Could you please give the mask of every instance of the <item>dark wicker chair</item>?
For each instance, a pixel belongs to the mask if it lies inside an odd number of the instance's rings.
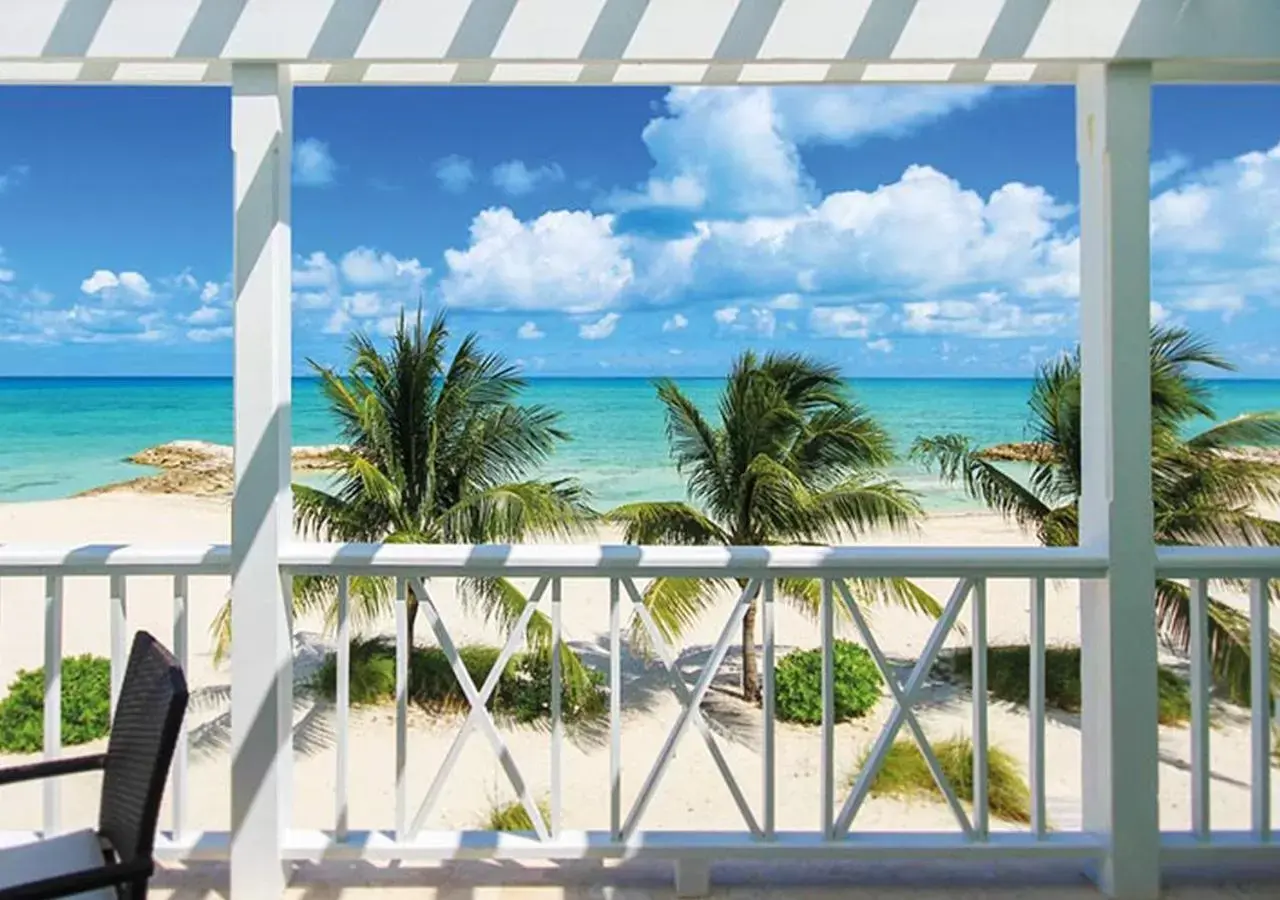
[[[71,897],[143,899],[154,868],[153,851],[159,811],[174,750],[187,705],[188,690],[184,674],[172,655],[151,635],[140,630],[133,641],[106,753],[52,760],[0,770],[0,785],[102,769],[103,773],[98,828],[58,835],[44,840],[0,849],[0,900]]]

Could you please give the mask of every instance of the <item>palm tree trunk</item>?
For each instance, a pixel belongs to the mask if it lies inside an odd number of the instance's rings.
[[[406,585],[407,640],[409,646],[408,648],[412,653],[414,637],[414,631],[419,605],[419,601],[412,587]]]
[[[747,607],[742,624],[742,685],[743,699],[750,703],[757,704],[761,702],[762,696],[756,654],[755,639],[757,608],[755,600]]]

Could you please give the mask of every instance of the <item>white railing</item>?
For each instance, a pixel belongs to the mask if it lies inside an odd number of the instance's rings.
[[[687,862],[734,857],[1032,856],[1096,858],[1102,839],[1086,831],[1055,831],[1048,821],[1045,784],[1045,612],[1047,580],[1104,578],[1107,560],[1085,550],[1030,548],[705,548],[601,546],[431,546],[294,544],[282,556],[285,573],[338,575],[335,820],[330,830],[289,830],[283,852],[288,859],[368,859],[657,857]],[[1266,579],[1280,577],[1280,552],[1270,550],[1160,550],[1157,565],[1160,576],[1189,580],[1192,586],[1192,830],[1163,834],[1165,859],[1194,854],[1271,850],[1269,653]],[[827,653],[823,674],[819,820],[810,831],[781,831],[776,828],[775,645],[774,588],[778,577],[821,579],[821,642],[832,646],[835,614],[842,607],[883,674],[895,706],[847,797],[836,796],[833,658]],[[45,757],[60,754],[60,670],[64,583],[69,578],[107,579],[113,702],[118,693],[126,649],[129,578],[162,575],[172,577],[172,649],[185,666],[189,651],[189,577],[230,575],[230,555],[226,546],[102,546],[70,548],[0,546],[0,578],[42,576],[45,588]],[[383,830],[353,831],[348,820],[350,621],[348,578],[354,575],[387,577],[396,581],[396,699],[394,820]],[[562,581],[566,579],[599,579],[609,598],[609,829],[573,832],[562,827],[564,729],[560,671]],[[1206,600],[1209,580],[1246,578],[1252,586],[1252,830],[1245,832],[1214,830],[1210,821],[1209,694]],[[1023,831],[992,831],[987,814],[987,582],[992,579],[1025,579],[1030,601],[1029,779],[1032,823]],[[550,818],[545,821],[486,704],[506,663],[519,649],[534,609],[549,605],[552,626]],[[468,702],[470,712],[416,809],[407,788],[409,647],[405,598],[410,587]],[[760,600],[763,668],[762,777],[758,818],[718,745],[700,707],[750,605]],[[948,781],[915,713],[923,686],[967,602],[971,613],[974,760],[972,818]],[[646,631],[681,709],[631,808],[622,805],[622,633],[626,613],[634,614]],[[472,682],[432,597],[431,578],[495,576],[536,578],[536,587],[484,684]],[[641,599],[640,581],[659,576],[712,576],[746,581],[699,677],[691,688]],[[535,827],[532,834],[423,830],[469,732],[483,733]],[[886,659],[844,580],[888,576],[954,578],[957,583],[909,675],[902,679]],[[958,833],[850,832],[886,754],[904,727],[914,736],[957,823]],[[646,831],[644,814],[682,739],[691,728],[702,736],[744,822],[742,831]],[[174,762],[169,798],[172,819],[157,854],[168,859],[226,858],[229,836],[187,820],[188,755],[185,738]],[[43,833],[58,832],[58,785],[45,785]]]

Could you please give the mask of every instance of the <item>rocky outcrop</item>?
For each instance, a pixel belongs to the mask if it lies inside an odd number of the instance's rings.
[[[1015,442],[996,445],[979,451],[979,457],[989,460],[1038,463],[1051,462],[1053,458],[1051,445],[1037,442]],[[1280,465],[1280,448],[1272,447],[1242,447],[1224,449],[1218,452],[1223,456],[1230,459],[1239,459]]]
[[[1039,463],[1052,461],[1053,455],[1051,445],[1037,442],[1015,442],[995,445],[978,452],[981,458],[994,461],[1010,461]]]
[[[127,458],[128,462],[160,469],[159,473],[91,489],[83,495],[125,492],[157,494],[183,494],[201,496],[222,496],[230,493],[233,485],[233,455],[231,446],[191,440],[178,440],[145,449]],[[292,453],[294,471],[322,471],[336,468],[335,454],[343,449],[340,445],[294,446]]]

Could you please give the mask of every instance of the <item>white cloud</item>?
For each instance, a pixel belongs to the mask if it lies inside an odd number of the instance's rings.
[[[885,354],[889,354],[893,352],[894,346],[891,340],[887,338],[880,338],[866,343],[867,349]]]
[[[490,174],[494,185],[509,195],[518,196],[528,194],[544,183],[560,182],[564,180],[564,172],[558,164],[545,165],[530,169],[522,160],[516,159],[496,165]]]
[[[346,253],[341,259],[340,270],[344,280],[348,285],[359,288],[380,287],[398,282],[407,287],[414,288],[422,284],[431,272],[423,267],[416,258],[402,260],[387,252],[380,253],[368,247],[359,247]]]
[[[449,249],[443,253],[448,271],[440,286],[444,303],[457,307],[489,309],[556,310],[572,313],[594,312],[610,307],[634,280],[634,266],[626,252],[624,239],[613,233],[614,217],[582,211],[550,211],[529,222],[522,222],[508,208],[492,208],[477,214],[470,227],[470,245],[464,250]]]
[[[741,310],[735,306],[729,306],[714,310],[713,317],[717,324],[723,327],[727,327],[734,324],[737,320]]]
[[[10,188],[21,182],[29,172],[29,168],[25,165],[14,165],[3,171],[0,171],[0,195]]]
[[[296,144],[293,151],[293,179],[297,184],[305,186],[326,186],[334,183],[336,172],[336,165],[326,142],[313,138],[308,138]]]
[[[1169,180],[1179,174],[1189,166],[1190,160],[1184,155],[1176,152],[1153,162],[1150,168],[1150,184],[1153,188]]]
[[[187,324],[196,325],[210,325],[218,322],[227,314],[222,308],[210,305],[205,305],[200,307],[186,317]]]
[[[653,173],[637,191],[615,193],[609,200],[616,208],[657,207],[693,210],[716,216],[789,214],[817,200],[817,189],[801,163],[799,147],[815,143],[853,144],[875,135],[897,136],[978,101],[987,93],[983,88],[882,88],[858,86],[842,88],[694,87],[675,88],[666,95],[664,115],[650,121],[641,135],[654,161]]]
[[[1204,292],[1190,295],[1173,301],[1178,309],[1191,312],[1220,312],[1223,322],[1228,322],[1246,309],[1246,300],[1240,293],[1216,287],[1208,287]]]
[[[595,322],[580,324],[579,329],[579,337],[588,340],[597,340],[607,338],[612,335],[620,318],[619,313],[609,312]]]
[[[200,328],[188,330],[186,335],[189,340],[199,343],[205,343],[230,339],[233,334],[233,329],[230,325],[213,328]]]
[[[662,323],[662,332],[682,330],[688,326],[688,319],[682,314],[676,313]]]
[[[545,332],[540,329],[534,321],[525,321],[517,330],[517,338],[524,340],[536,340],[545,337]]]
[[[100,269],[95,271],[81,283],[81,291],[89,295],[100,296],[109,300],[121,299],[137,303],[150,300],[153,296],[152,289],[146,278],[137,272],[125,271],[118,274],[110,270]]]
[[[1150,322],[1155,325],[1166,323],[1170,318],[1170,311],[1160,303],[1156,301],[1150,301]]]
[[[814,307],[809,313],[809,329],[819,337],[838,338],[863,339],[868,338],[869,330],[885,313],[886,308],[883,304]]]
[[[771,309],[763,307],[755,307],[750,310],[752,322],[752,328],[760,335],[766,337],[773,337],[776,331],[776,318],[774,313]]]
[[[948,300],[903,303],[903,329],[909,332],[923,334],[946,334],[993,339],[1055,334],[1071,319],[1068,311],[1061,308],[1035,310],[1007,301],[1004,294],[987,290],[971,300]]]
[[[201,302],[206,304],[214,302],[221,294],[223,286],[215,282],[205,282],[200,294],[200,298]]]
[[[800,296],[795,293],[785,293],[777,296],[769,303],[770,307],[777,310],[797,310],[801,308],[803,304]]]
[[[437,161],[434,166],[434,174],[444,189],[452,193],[463,193],[475,179],[473,166],[469,159],[456,155],[450,155]]]
[[[911,165],[899,180],[871,191],[838,192],[793,215],[750,217],[736,221],[701,222],[684,264],[666,269],[667,292],[696,294],[713,290],[721,296],[768,296],[792,292],[799,272],[808,272],[810,283],[821,284],[824,296],[847,296],[870,293],[928,297],[987,289],[994,285],[1034,297],[1073,297],[1078,289],[1078,242],[1056,226],[1071,211],[1039,187],[1010,182],[984,198],[931,167]]]

